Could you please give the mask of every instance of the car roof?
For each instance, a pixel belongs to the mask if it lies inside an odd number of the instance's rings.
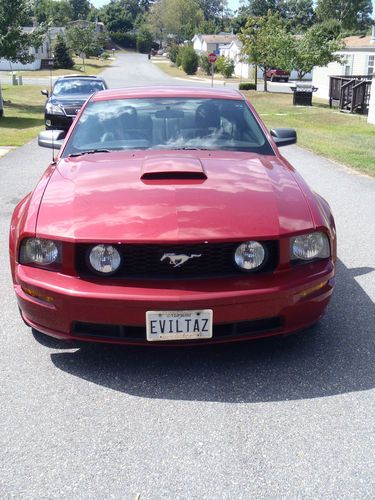
[[[233,89],[215,89],[204,87],[164,86],[152,86],[148,87],[138,87],[104,90],[100,91],[93,95],[91,101],[99,101],[119,99],[142,98],[164,98],[168,97],[172,98],[177,97],[216,99],[223,99],[244,100],[244,96],[237,90]]]
[[[103,79],[102,78],[95,75],[84,75],[76,74],[73,74],[69,75],[64,75],[58,78],[58,80],[65,79],[95,79],[103,81]]]

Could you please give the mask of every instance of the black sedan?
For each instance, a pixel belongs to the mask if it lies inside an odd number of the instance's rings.
[[[73,120],[80,109],[89,96],[96,92],[107,88],[106,82],[102,78],[95,76],[70,75],[58,78],[53,87],[51,95],[47,89],[40,92],[48,98],[45,107],[45,121],[46,129],[53,129],[68,130]]]

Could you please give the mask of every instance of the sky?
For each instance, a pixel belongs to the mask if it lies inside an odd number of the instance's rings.
[[[241,0],[228,0],[228,7],[233,11],[237,9],[238,9],[240,1]],[[96,7],[100,7],[110,2],[108,1],[110,0],[90,0],[92,4]],[[375,18],[375,0],[372,1],[373,5],[373,15]]]

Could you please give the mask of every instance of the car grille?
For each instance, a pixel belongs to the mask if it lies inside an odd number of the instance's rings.
[[[220,277],[240,275],[246,276],[250,273],[240,269],[234,262],[234,254],[239,243],[232,243],[177,245],[146,245],[115,245],[121,255],[123,263],[120,268],[111,278],[154,279],[171,279]],[[90,250],[94,245],[77,244],[76,263],[78,274],[82,277],[97,276],[98,274],[90,266],[88,256]],[[266,248],[267,257],[263,266],[251,273],[260,273],[271,272],[276,268],[279,258],[278,241],[262,241]],[[174,265],[169,257],[162,259],[165,254],[187,255],[192,257],[178,267]]]
[[[63,109],[67,116],[75,116],[78,112],[81,107],[81,105],[77,105],[72,107],[64,106],[64,108]]]
[[[76,337],[85,338],[92,338],[114,340],[122,340],[132,342],[146,342],[146,327],[140,326],[118,325],[81,322],[74,322],[72,330],[72,335]],[[257,320],[213,325],[213,336],[212,341],[223,339],[228,339],[245,336],[259,336],[279,329],[283,326],[282,317],[273,317]],[[189,341],[183,341],[179,340],[174,343],[189,343]]]

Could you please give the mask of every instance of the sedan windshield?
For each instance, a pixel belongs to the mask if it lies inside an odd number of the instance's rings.
[[[85,95],[90,95],[98,91],[104,90],[105,87],[102,81],[98,80],[72,79],[57,81],[53,90],[53,96],[56,97],[64,96]]]
[[[90,102],[84,110],[63,152],[63,157],[80,154],[86,151],[104,150],[165,149],[197,149],[247,151],[273,155],[274,153],[263,131],[245,101],[230,99],[163,98],[162,98],[145,98],[141,99],[124,99]]]

